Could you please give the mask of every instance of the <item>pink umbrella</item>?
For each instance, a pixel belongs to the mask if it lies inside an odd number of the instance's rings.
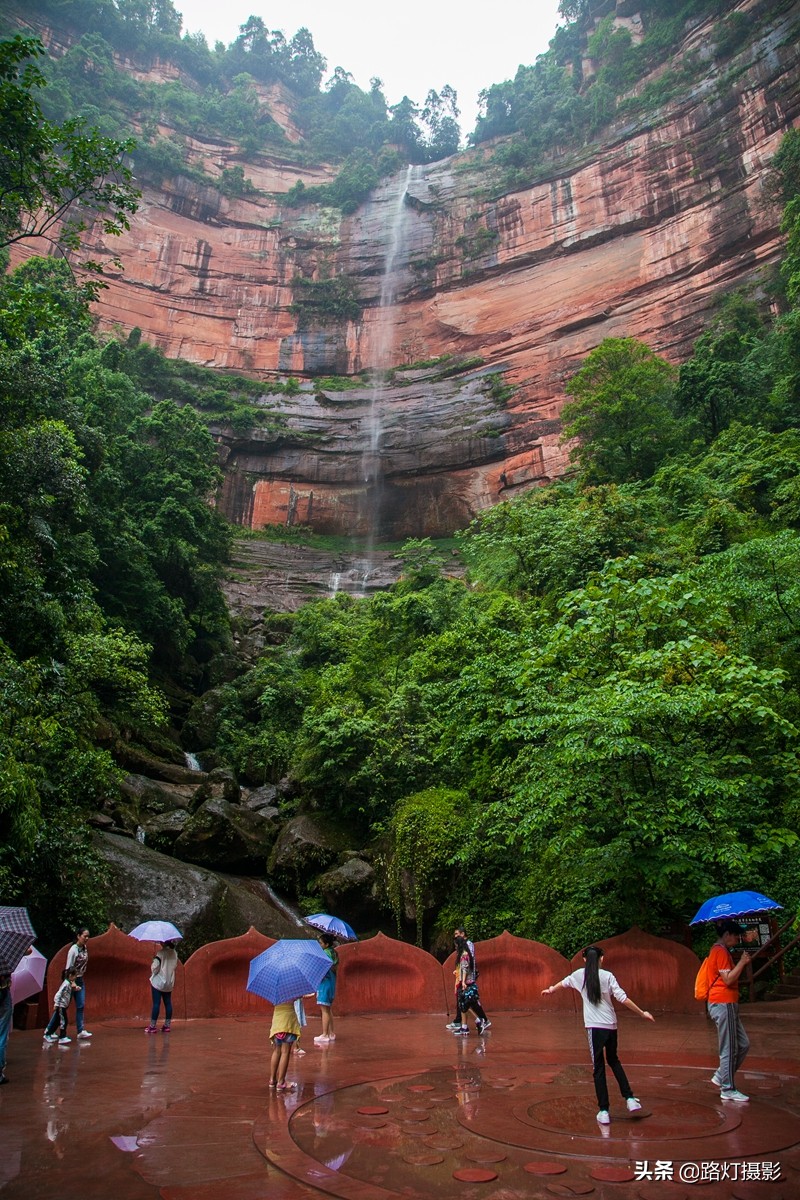
[[[25,1000],[38,993],[43,988],[47,965],[47,959],[36,948],[31,948],[30,953],[24,956],[11,976],[11,991],[12,1005]]]

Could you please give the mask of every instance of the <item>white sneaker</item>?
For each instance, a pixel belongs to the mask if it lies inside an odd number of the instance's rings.
[[[62,1037],[58,1039],[58,1045],[63,1045],[70,1044],[72,1040],[70,1037]]]
[[[627,1108],[629,1112],[641,1111],[642,1107],[641,1103],[636,1097],[629,1097],[626,1101]]]
[[[78,1040],[84,1040],[92,1038],[92,1033],[86,1030],[83,1030],[77,1034]]]
[[[314,1043],[320,1045],[329,1043],[331,1039],[326,1035],[318,1035],[314,1037]]]
[[[610,1125],[610,1116],[608,1110],[600,1110],[597,1114],[597,1122],[602,1125]]]
[[[750,1097],[735,1089],[730,1089],[726,1090],[722,1090],[719,1097],[724,1100],[739,1102],[748,1102]]]
[[[710,1082],[714,1085],[718,1087],[722,1087],[722,1082],[717,1071],[712,1076]]]

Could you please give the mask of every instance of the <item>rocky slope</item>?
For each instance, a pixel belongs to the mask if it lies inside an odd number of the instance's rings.
[[[675,363],[687,356],[721,292],[757,282],[780,255],[779,213],[764,193],[769,162],[786,130],[800,118],[798,5],[742,0],[729,7],[753,20],[754,38],[734,59],[716,62],[710,52],[710,24],[689,28],[683,50],[707,62],[700,83],[658,112],[611,129],[601,144],[540,166],[538,182],[502,196],[485,149],[389,178],[351,217],[329,208],[284,206],[281,198],[299,177],[309,185],[332,177],[331,168],[307,169],[270,159],[247,163],[245,171],[263,194],[235,200],[180,178],[148,190],[130,233],[111,248],[97,235],[93,254],[119,253],[125,264],[97,305],[102,328],[139,326],[148,341],[197,363],[265,378],[265,404],[278,405],[288,428],[280,435],[257,429],[244,436],[217,428],[227,477],[221,506],[232,519],[247,526],[302,523],[323,531],[402,537],[447,534],[498,498],[558,476],[568,462],[557,423],[566,379],[591,349],[608,336],[635,336]],[[295,396],[268,397],[270,378],[352,375],[447,355],[463,360],[463,370],[430,367],[340,393],[306,383]],[[317,281],[336,275],[351,280],[362,311],[358,319],[329,316],[296,277]],[[196,142],[191,155],[213,174],[239,161],[237,147]],[[267,98],[286,123],[286,106]]]

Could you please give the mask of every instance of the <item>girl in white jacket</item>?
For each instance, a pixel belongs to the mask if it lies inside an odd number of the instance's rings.
[[[150,981],[152,997],[151,1023],[144,1029],[146,1034],[157,1033],[157,1023],[162,999],[164,1004],[165,1021],[162,1027],[162,1033],[170,1033],[172,1013],[172,1005],[171,994],[173,989],[178,961],[178,957],[172,941],[158,943],[158,949],[152,963]]]
[[[609,1099],[605,1067],[606,1059],[615,1077],[629,1112],[641,1112],[641,1102],[634,1095],[618,1056],[617,1047],[617,1019],[612,998],[646,1020],[654,1021],[651,1013],[640,1008],[631,1000],[620,986],[613,974],[601,968],[603,952],[599,946],[591,946],[583,951],[585,965],[557,983],[543,990],[542,995],[548,995],[560,987],[577,990],[583,1001],[584,1022],[587,1032],[593,1067],[593,1078],[599,1109],[596,1120],[602,1125],[610,1124]]]

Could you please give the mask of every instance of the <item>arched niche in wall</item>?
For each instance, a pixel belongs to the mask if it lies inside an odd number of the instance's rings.
[[[677,1012],[699,1012],[702,1007],[694,998],[694,982],[699,966],[699,958],[689,949],[680,943],[652,935],[635,926],[623,934],[598,940],[597,944],[604,950],[603,968],[614,974],[622,988],[640,1007],[651,1010]],[[583,965],[582,950],[572,958],[572,970]]]
[[[446,1013],[447,1005],[440,964],[433,956],[417,947],[379,934],[363,942],[345,944],[338,948],[340,960],[334,1012],[343,1014],[415,1012],[420,1013]],[[308,1011],[316,1011],[316,1006],[311,1004]]]
[[[191,1018],[221,1017],[247,1015],[271,1015],[272,1007],[266,1000],[246,990],[249,966],[251,960],[275,942],[251,926],[246,933],[237,937],[209,943],[195,951],[185,964],[186,992],[186,1015]]]
[[[87,946],[89,956],[86,974],[86,995],[85,1022],[89,1028],[93,1020],[120,1018],[149,1020],[151,1004],[150,975],[156,943],[140,942],[124,933],[112,922],[106,932],[96,937],[90,937]],[[51,1007],[53,996],[60,983],[71,942],[55,954],[48,967],[45,986],[46,1004]],[[179,961],[173,994],[173,1019],[185,1018],[184,966]],[[74,1032],[74,1009],[70,1009],[70,1020]]]
[[[475,958],[479,972],[478,983],[481,1002],[489,1017],[493,1011],[570,1010],[575,1008],[575,1002],[565,988],[547,997],[541,995],[542,990],[569,974],[571,969],[568,960],[552,948],[542,943],[513,935],[505,930],[501,935],[475,944]],[[455,955],[453,952],[443,965],[442,970],[450,1011],[455,1011],[454,985]]]

